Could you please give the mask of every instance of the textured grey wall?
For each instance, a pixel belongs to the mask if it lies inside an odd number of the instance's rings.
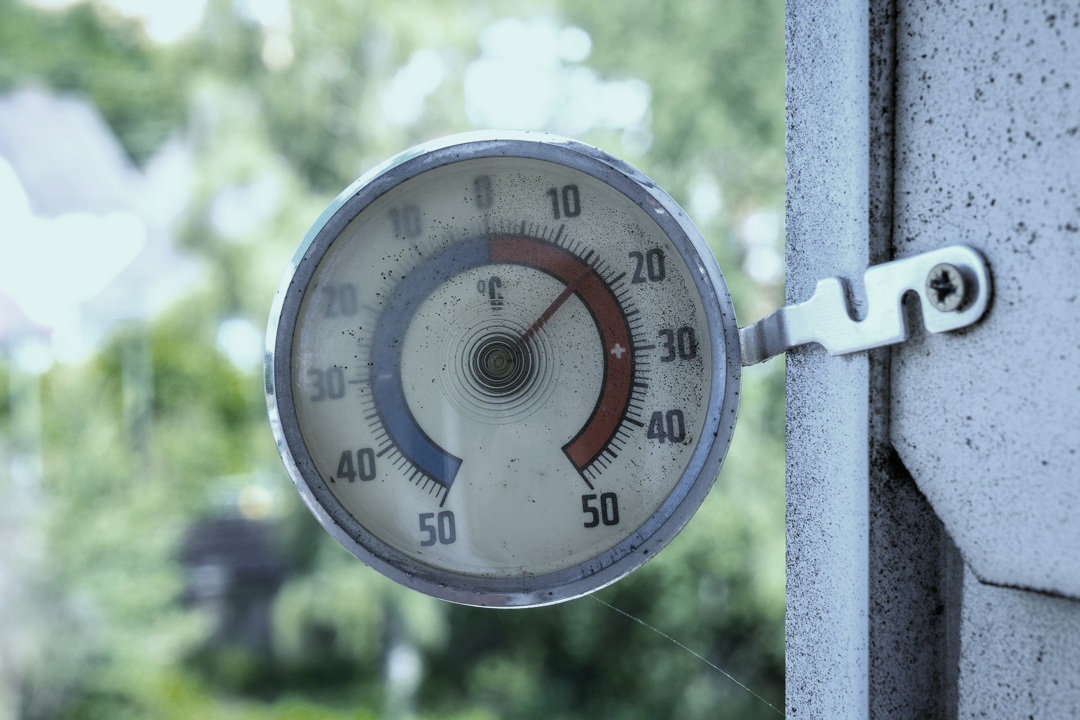
[[[829,358],[817,347],[788,354],[788,714],[794,717],[863,718],[1074,717],[1080,714],[1080,601],[1080,551],[1080,135],[1080,5],[1028,2],[960,3],[788,0],[788,303],[806,300],[819,277],[842,274],[857,284],[866,263],[900,258],[961,241],[984,252],[995,277],[995,301],[983,322],[960,332],[934,336],[918,331],[901,347],[844,358]]]
[[[1080,363],[1080,8],[1075,3],[998,2],[973,6],[910,2],[901,6],[897,39],[895,244],[898,255],[913,254],[958,240],[980,248],[994,269],[995,303],[981,325],[949,337],[927,337],[893,351],[892,443],[978,577],[986,581],[1080,598]]]
[[[865,353],[832,359],[818,346],[793,350],[787,354],[787,584],[802,591],[788,594],[786,631],[788,715],[794,717],[863,717],[867,706],[868,586],[868,360]],[[789,3],[787,13],[787,303],[809,300],[819,278],[836,275],[860,279],[868,263],[868,37],[868,6],[858,0],[829,3]]]

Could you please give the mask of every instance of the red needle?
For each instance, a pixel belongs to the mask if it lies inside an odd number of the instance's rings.
[[[561,306],[576,290],[593,269],[596,264],[591,264],[584,269],[578,276],[574,278],[520,338],[520,343],[526,343],[557,311]]]

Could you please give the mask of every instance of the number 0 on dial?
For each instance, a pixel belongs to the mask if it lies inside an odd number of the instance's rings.
[[[325,210],[299,246],[277,292],[268,331],[265,379],[270,417],[282,458],[301,495],[324,527],[361,560],[400,583],[457,603],[505,607],[549,604],[579,596],[616,581],[654,555],[683,527],[710,489],[726,452],[736,418],[740,372],[737,326],[726,285],[704,240],[674,201],[637,170],[591,146],[546,135],[471,133],[431,143],[398,156],[359,179]]]

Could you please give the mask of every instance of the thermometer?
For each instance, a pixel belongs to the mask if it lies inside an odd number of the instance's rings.
[[[468,133],[414,148],[371,171],[342,193],[322,214],[299,245],[277,292],[268,330],[265,380],[270,416],[280,454],[303,499],[322,525],[359,559],[398,582],[444,600],[480,606],[532,606],[564,601],[613,583],[655,555],[685,525],[712,485],[729,445],[736,418],[741,368],[738,330],[727,287],[706,243],[676,202],[636,169],[589,145],[538,133]]]

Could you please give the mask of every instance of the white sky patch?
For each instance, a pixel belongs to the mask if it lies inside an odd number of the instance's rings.
[[[778,248],[782,222],[780,214],[772,210],[760,210],[752,213],[742,222],[740,236],[746,248],[744,269],[752,279],[761,284],[774,284],[783,277],[784,267],[784,259]]]
[[[574,27],[561,29],[549,18],[530,20],[502,19],[486,27],[480,35],[481,56],[466,68],[464,78],[466,113],[471,123],[484,127],[535,130],[545,129],[569,135],[579,135],[593,128],[621,129],[629,133],[636,133],[635,138],[648,137],[646,128],[651,94],[648,85],[639,79],[604,80],[591,68],[575,64],[585,60],[591,51],[591,40],[584,30]]]
[[[137,19],[141,22],[148,36],[156,42],[165,44],[173,42],[194,29],[202,22],[207,0],[104,0],[104,3],[112,7],[126,17]],[[25,0],[30,4],[40,7],[59,9],[73,5],[82,0]],[[284,2],[284,0],[259,0],[263,2]]]
[[[282,27],[290,24],[291,18],[289,3],[285,0],[246,0],[238,4],[238,8],[242,16],[265,27]]]
[[[282,182],[272,174],[265,173],[252,183],[245,186],[228,188],[218,193],[214,200],[210,213],[211,223],[215,230],[224,237],[232,240],[241,239],[250,234],[269,218],[279,206],[282,193]]]
[[[566,62],[580,62],[585,60],[591,52],[592,47],[591,38],[585,30],[575,27],[569,27],[560,31],[558,38],[560,56]]]
[[[261,52],[261,58],[268,69],[274,72],[279,72],[291,66],[295,58],[295,51],[290,38],[286,32],[279,30],[267,31]]]
[[[422,664],[419,654],[412,646],[404,644],[397,644],[391,648],[386,665],[386,673],[388,682],[397,690],[406,694],[412,692],[418,686],[422,672]]]
[[[152,224],[166,227],[180,216],[187,207],[191,197],[194,174],[192,154],[181,140],[174,138],[166,143],[164,147],[151,158],[144,171],[147,182],[142,197],[142,211]]]
[[[291,24],[291,10],[288,0],[237,0],[234,6],[241,17],[262,27],[264,35],[261,58],[266,68],[274,72],[280,72],[291,66],[295,59],[295,49],[290,38]]]
[[[436,52],[428,48],[415,52],[407,64],[398,69],[383,96],[383,111],[387,118],[396,125],[411,126],[421,118],[425,99],[442,83],[445,73],[443,62]]]
[[[562,107],[556,109],[555,125],[558,131],[572,135],[580,134],[592,128],[625,129],[633,127],[643,120],[649,107],[650,91],[646,83],[636,79],[620,81],[604,81],[592,68],[578,67],[564,71],[562,83]]]
[[[219,327],[216,338],[217,346],[230,360],[237,367],[241,369],[250,369],[257,366],[263,361],[264,351],[264,341],[263,334],[248,320],[240,318],[233,318],[223,321]]]
[[[147,34],[154,41],[165,44],[173,42],[198,27],[203,18],[207,0],[106,0],[107,4],[112,6],[123,15],[138,19],[142,23]]]
[[[713,177],[702,174],[693,178],[690,185],[689,201],[690,211],[695,222],[706,223],[710,222],[717,218],[723,209],[723,203],[719,185]]]
[[[21,369],[34,374],[42,374],[48,371],[53,365],[54,357],[51,349],[45,341],[38,337],[29,336],[16,343],[12,350],[12,356],[15,362]]]
[[[136,258],[146,242],[147,229],[143,221],[131,212],[111,212],[106,214],[68,213],[53,217],[39,217],[34,215],[24,189],[10,164],[0,157],[0,255],[5,259],[0,265],[0,288],[14,299],[29,318],[47,328],[67,325],[80,304],[101,292]]]

